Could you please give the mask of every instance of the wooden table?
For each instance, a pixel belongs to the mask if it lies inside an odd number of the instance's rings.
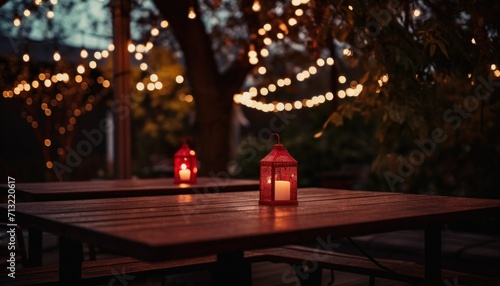
[[[258,192],[226,193],[103,199],[70,201],[19,203],[16,207],[16,221],[61,236],[60,254],[61,260],[60,278],[64,285],[76,285],[74,279],[81,274],[81,242],[88,243],[111,250],[116,253],[151,261],[192,257],[217,254],[219,267],[224,275],[218,275],[218,283],[230,285],[241,285],[242,278],[250,275],[243,265],[243,251],[296,243],[311,242],[322,236],[343,237],[422,227],[426,230],[425,245],[426,278],[430,280],[440,280],[441,224],[455,222],[478,215],[497,215],[500,211],[500,200],[495,200],[359,191],[308,188],[299,190],[299,206],[266,206],[258,204]]]
[[[70,200],[126,197],[149,196],[205,193],[230,192],[235,192],[255,190],[259,189],[259,180],[248,180],[224,178],[199,177],[196,184],[174,184],[174,178],[144,179],[112,180],[92,181],[45,182],[39,183],[20,183],[16,184],[16,202],[35,201],[47,201]],[[42,231],[37,229],[29,228],[29,253],[27,265],[32,266],[37,266],[42,264]]]
[[[255,190],[259,189],[259,180],[249,180],[222,178],[199,177],[197,184],[174,184],[173,178],[146,179],[112,180],[88,181],[51,182],[35,183],[20,183],[16,184],[16,197],[17,201],[43,201],[66,200],[88,199],[103,198],[128,197],[164,195],[189,194],[198,193],[234,192]]]

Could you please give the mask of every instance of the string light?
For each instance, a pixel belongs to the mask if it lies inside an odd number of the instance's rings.
[[[188,16],[188,18],[193,20],[194,19],[195,19],[197,15],[196,14],[193,7],[189,7]]]
[[[82,50],[80,52],[80,57],[82,58],[86,58],[88,57],[88,53],[86,49],[82,48]]]
[[[259,12],[261,9],[261,5],[259,1],[260,0],[254,0],[252,7],[252,10],[255,12]]]
[[[19,17],[15,17],[13,21],[13,25],[17,27],[19,27],[21,24],[21,19],[20,21]]]
[[[159,31],[158,28],[154,27],[153,29],[152,27],[150,34],[151,32],[151,35],[156,37],[157,36],[159,35]]]
[[[53,55],[54,62],[55,61],[60,61],[61,57],[61,56],[58,51],[55,51]]]
[[[254,87],[250,88],[247,92],[240,93],[233,96],[233,101],[237,104],[241,104],[251,108],[266,112],[275,112],[285,110],[289,111],[293,109],[300,109],[304,107],[311,108],[332,100],[333,100],[334,96],[332,92],[328,92],[324,95],[321,94],[304,99],[302,101],[288,102],[281,102],[273,101],[272,103],[268,103],[252,99],[258,95],[267,96],[269,92],[276,92],[276,86],[280,87],[289,86],[292,82],[290,78],[277,79],[276,84],[277,85],[271,84],[266,88],[262,88],[258,90]],[[339,97],[343,97],[347,96],[352,97],[358,96],[364,87],[360,84],[355,83],[352,87],[339,91]],[[296,76],[297,81],[302,81],[317,73],[317,67],[313,66],[300,72]],[[331,67],[334,63],[334,59],[330,57],[326,59],[318,59],[315,63],[319,66],[324,66],[325,63]]]
[[[54,11],[51,9],[48,10],[46,15],[48,19],[53,19],[55,15]]]
[[[127,48],[130,53],[133,53],[136,49],[135,45],[132,43],[130,43]]]

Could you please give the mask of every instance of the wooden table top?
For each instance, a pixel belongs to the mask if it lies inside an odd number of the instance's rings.
[[[217,253],[271,247],[315,240],[320,236],[344,237],[426,226],[436,224],[452,222],[475,215],[497,215],[500,211],[500,200],[479,199],[361,191],[352,191],[314,188],[299,189],[299,206],[267,206],[258,204],[259,192],[250,192],[120,198],[70,201],[35,202],[20,203],[16,204],[16,223],[42,229],[68,238],[106,248],[119,254],[133,256],[145,260],[156,260],[200,256]],[[6,212],[6,207],[0,206],[0,212]]]
[[[106,198],[147,196],[204,193],[209,192],[213,193],[220,192],[233,192],[259,190],[259,180],[249,180],[222,178],[199,177],[197,184],[174,184],[173,178],[146,179],[114,180],[90,181],[51,182],[33,183],[20,183],[16,184],[16,195],[17,201],[35,201],[68,200]]]

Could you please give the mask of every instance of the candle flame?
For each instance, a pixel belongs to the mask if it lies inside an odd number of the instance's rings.
[[[181,170],[186,170],[187,169],[187,165],[185,164],[181,164]]]

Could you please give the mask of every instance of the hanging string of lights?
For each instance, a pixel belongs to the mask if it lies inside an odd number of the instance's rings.
[[[15,27],[20,27],[22,24],[23,18],[28,18],[33,14],[38,12],[44,8],[47,10],[46,15],[47,19],[53,19],[55,15],[54,10],[54,6],[58,5],[58,0],[43,1],[41,0],[34,0],[34,5],[29,6],[29,7],[24,10],[21,16],[17,15],[14,17],[13,22],[12,22]]]
[[[76,72],[55,72],[64,66],[63,57],[56,42],[52,58],[54,65],[52,71],[48,69],[34,76],[28,73],[19,74],[16,81],[12,83],[12,87],[4,90],[1,95],[7,99],[17,99],[24,103],[27,107],[19,114],[35,131],[43,146],[42,152],[46,161],[44,166],[48,169],[53,169],[52,148],[57,148],[57,154],[62,157],[66,151],[55,142],[55,138],[49,135],[54,131],[61,136],[73,132],[80,116],[93,110],[94,106],[104,95],[111,85],[110,81],[100,75],[95,82],[103,88],[98,91],[91,85],[95,85],[94,80],[88,78],[87,70],[85,64],[76,65]],[[24,18],[15,16],[13,20],[14,27],[20,27],[25,19],[37,13],[45,13],[48,20],[55,18],[54,6],[58,4],[57,0],[44,1],[40,0],[35,0],[33,5],[23,11]],[[109,56],[109,50],[94,52],[94,58],[98,60]],[[32,60],[26,46],[21,58],[23,62],[28,63]],[[89,57],[88,51],[84,47],[79,53],[82,59]],[[94,60],[87,63],[92,70],[98,66]],[[64,144],[62,140],[59,145]],[[53,117],[58,119],[49,119]]]

